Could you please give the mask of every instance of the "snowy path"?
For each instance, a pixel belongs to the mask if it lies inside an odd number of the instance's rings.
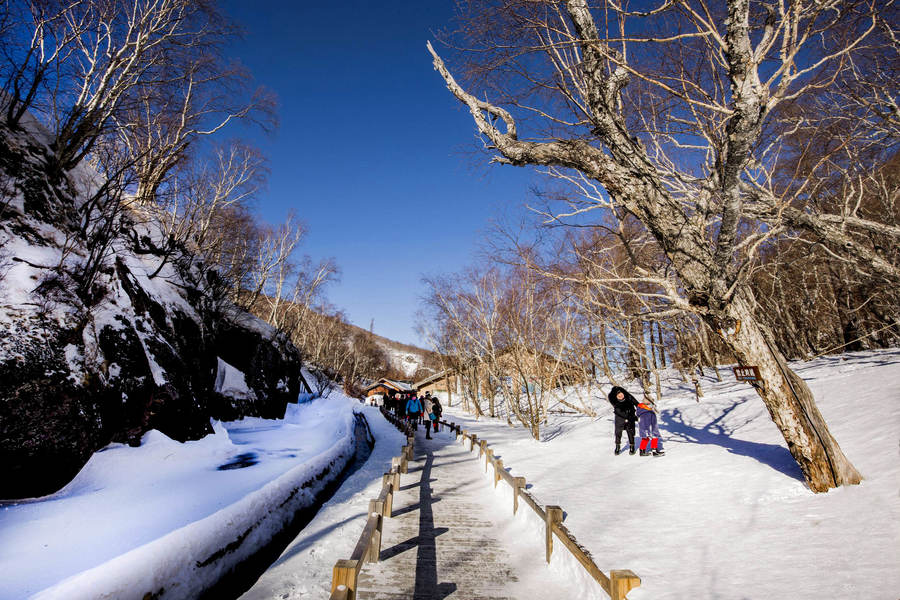
[[[570,598],[579,595],[560,574],[548,568],[544,561],[543,546],[536,543],[518,543],[524,535],[530,537],[512,517],[508,503],[502,503],[483,471],[483,461],[478,460],[478,455],[455,441],[453,434],[446,430],[427,440],[421,431],[416,434],[415,461],[410,463],[408,474],[401,476],[400,492],[394,497],[393,517],[385,522],[380,562],[365,565],[360,575],[358,599],[416,598],[423,599],[463,598],[468,599],[530,597]]]

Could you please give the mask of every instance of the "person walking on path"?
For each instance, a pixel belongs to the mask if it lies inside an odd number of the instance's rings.
[[[440,425],[440,420],[442,416],[442,406],[437,396],[433,396],[432,398],[434,405],[433,410],[435,417],[433,424],[435,433],[439,431]]]
[[[639,404],[633,396],[623,388],[619,386],[614,386],[608,396],[608,400],[613,407],[615,416],[614,422],[615,446],[614,454],[618,455],[622,453],[621,446],[621,439],[623,430],[627,432],[629,445],[629,454],[634,455],[636,450],[635,447],[635,434],[636,408]]]
[[[652,455],[656,457],[663,456],[665,453],[662,447],[655,404],[647,398],[642,403],[638,403],[636,412],[638,417],[639,432],[641,437],[640,450],[640,456],[647,456]]]
[[[417,430],[418,421],[423,409],[422,405],[418,398],[414,395],[406,402],[406,411],[407,419],[414,424]]]
[[[434,403],[431,397],[427,393],[423,400],[424,404],[425,421],[426,435],[426,439],[431,439],[431,429],[435,418],[433,410],[434,408]]]

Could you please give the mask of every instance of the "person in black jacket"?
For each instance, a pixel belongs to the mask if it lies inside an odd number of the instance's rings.
[[[434,406],[433,407],[433,411],[436,416],[434,423],[435,432],[439,431],[439,422],[442,417],[442,406],[437,396],[436,395],[432,397]]]
[[[634,455],[636,451],[635,446],[635,435],[636,407],[638,403],[634,397],[623,388],[619,386],[614,386],[608,395],[608,399],[613,407],[615,415],[615,447],[614,454],[618,455],[622,453],[621,446],[621,439],[623,430],[627,432],[629,444],[629,454]]]

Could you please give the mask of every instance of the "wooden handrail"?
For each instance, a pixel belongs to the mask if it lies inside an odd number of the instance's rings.
[[[478,440],[477,436],[461,429],[458,424],[441,421],[444,425],[451,427],[465,447],[467,441],[470,441],[469,451],[473,450],[475,446],[479,445],[479,456],[485,455],[485,473],[490,464],[494,469],[493,477],[495,488],[498,480],[503,480],[513,488],[513,513],[517,511],[519,498],[533,510],[546,525],[546,557],[549,564],[553,546],[552,541],[555,536],[569,552],[596,581],[612,600],[627,600],[626,595],[632,589],[639,586],[641,582],[640,578],[630,570],[611,570],[609,577],[598,567],[590,552],[577,541],[575,537],[562,522],[563,512],[559,506],[542,507],[533,494],[526,489],[525,478],[515,477],[504,468],[502,460],[495,457],[493,449],[487,447],[487,440]]]
[[[494,469],[492,476],[495,486],[501,479],[513,488],[513,510],[515,515],[520,498],[546,523],[546,556],[549,563],[553,547],[552,541],[555,536],[613,600],[627,600],[626,595],[632,589],[640,585],[640,578],[629,570],[611,570],[609,577],[599,569],[589,551],[581,545],[562,522],[563,512],[559,506],[542,507],[533,494],[526,489],[525,478],[512,476],[504,467],[501,459],[495,457],[493,450],[488,448],[485,440],[478,441],[477,436],[461,429],[458,424],[441,421],[443,425],[448,426],[464,444],[469,441],[469,452],[479,446],[479,456],[485,455],[485,471],[490,464]],[[413,457],[414,432],[409,424],[401,421],[382,408],[382,412],[390,422],[407,435],[407,445],[403,447],[401,456],[392,460],[392,471],[384,475],[382,489],[377,499],[370,501],[369,517],[349,560],[338,560],[333,571],[331,600],[354,600],[356,596],[358,575],[364,562],[377,562],[380,552],[383,517],[391,517],[393,495],[399,482],[399,474],[406,471],[406,462]]]
[[[546,513],[545,511],[530,492],[524,489],[520,489],[520,498],[524,500],[541,519],[542,521],[546,521]]]
[[[384,474],[382,488],[377,499],[370,501],[368,518],[349,560],[337,560],[333,570],[330,600],[355,600],[357,591],[357,578],[364,562],[378,562],[380,553],[383,519],[392,517],[393,495],[399,486],[399,474],[406,471],[406,461],[413,455],[414,432],[410,426],[382,408],[381,411],[385,418],[407,436],[407,444],[403,447],[400,457],[393,458],[391,471]]]
[[[373,535],[377,528],[378,523],[376,518],[370,514],[365,527],[349,559],[358,561],[357,574],[361,568],[361,564],[368,555]]]

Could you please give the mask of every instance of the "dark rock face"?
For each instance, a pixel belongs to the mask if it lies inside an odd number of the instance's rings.
[[[19,348],[21,358],[0,364],[0,416],[0,448],[4,473],[0,481],[0,498],[14,498],[45,494],[54,491],[74,477],[94,450],[105,444],[100,427],[102,409],[92,382],[85,386],[79,386],[71,380],[59,337],[54,337],[44,343],[22,344]]]
[[[296,400],[300,391],[300,360],[285,359],[291,356],[293,345],[280,332],[267,340],[263,332],[239,324],[239,319],[224,321],[216,334],[216,345],[222,359],[244,373],[248,386],[255,392],[256,398],[255,402],[219,396],[219,401],[213,411],[215,417],[222,420],[231,420],[237,414],[267,418],[283,418],[287,402]]]
[[[90,298],[73,293],[72,271],[65,268],[64,240],[75,259],[88,253],[78,246],[73,214],[75,186],[67,181],[56,182],[41,169],[42,145],[0,129],[0,176],[15,184],[7,187],[15,196],[0,198],[0,387],[0,499],[41,496],[57,490],[73,478],[93,453],[112,441],[137,445],[145,432],[153,428],[180,442],[211,434],[210,418],[226,420],[250,416],[283,418],[287,401],[296,401],[300,388],[300,356],[294,345],[268,325],[230,305],[212,301],[196,282],[203,279],[194,272],[176,269],[166,277],[148,278],[161,259],[145,248],[134,248],[135,241],[148,235],[123,218],[113,251],[100,270]],[[233,399],[215,391],[219,357],[243,372],[250,394]]]

